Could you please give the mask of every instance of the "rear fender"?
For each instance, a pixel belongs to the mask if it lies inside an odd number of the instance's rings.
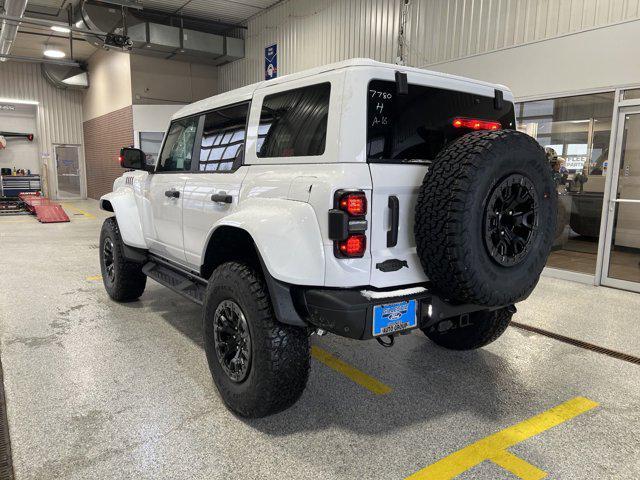
[[[99,203],[101,209],[107,211],[115,213],[116,218],[123,242],[127,245],[138,248],[147,249],[148,247],[143,234],[141,218],[133,190],[129,188],[123,188],[102,196]]]
[[[204,261],[207,246],[212,235],[219,227],[228,226],[243,229],[249,233],[253,240],[268,272],[272,277],[279,281],[297,285],[324,285],[325,261],[321,234],[317,218],[311,205],[301,202],[275,198],[252,198],[242,201],[238,210],[220,220],[210,232],[201,257]]]

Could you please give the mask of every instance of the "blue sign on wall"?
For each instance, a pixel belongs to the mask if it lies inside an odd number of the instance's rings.
[[[278,69],[277,68],[277,44],[270,45],[272,46],[265,47],[265,80],[277,78]]]

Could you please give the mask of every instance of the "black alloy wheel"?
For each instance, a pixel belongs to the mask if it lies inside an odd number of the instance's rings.
[[[511,174],[498,182],[489,195],[485,205],[484,238],[487,250],[492,259],[501,266],[509,267],[518,264],[527,256],[534,241],[538,224],[538,197],[533,183],[526,176],[519,174]]]
[[[223,370],[232,381],[238,383],[244,381],[249,372],[251,361],[251,339],[246,319],[238,304],[228,299],[221,302],[214,313],[214,343],[216,354]]]
[[[291,406],[300,398],[307,382],[310,364],[308,329],[281,323],[275,317],[264,277],[260,272],[243,263],[233,261],[221,264],[211,274],[204,297],[202,316],[203,321],[204,347],[212,377],[223,401],[234,412],[244,417],[259,418],[279,412]]]
[[[103,251],[103,259],[105,270],[106,270],[107,278],[110,283],[113,283],[115,279],[114,258],[114,246],[113,242],[111,238],[107,237],[104,242]]]
[[[116,218],[110,217],[104,220],[100,235],[99,254],[100,268],[104,286],[111,299],[120,302],[125,302],[135,300],[141,296],[145,289],[147,276],[142,272],[143,264],[127,259],[124,254],[124,246]]]

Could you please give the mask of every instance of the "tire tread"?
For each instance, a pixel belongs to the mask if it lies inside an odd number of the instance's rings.
[[[119,302],[128,302],[138,299],[143,293],[145,289],[147,277],[142,271],[142,265],[138,263],[127,261],[123,251],[123,243],[116,217],[108,217],[103,224],[100,239],[100,250],[99,248],[101,270],[104,284],[107,292],[112,299]],[[114,246],[114,260],[116,275],[114,282],[110,285],[106,276],[106,272],[102,260],[102,252],[104,241],[108,235],[112,238]]]

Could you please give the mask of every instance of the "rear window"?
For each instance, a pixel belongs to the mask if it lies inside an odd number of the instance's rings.
[[[514,128],[514,108],[512,102],[504,101],[501,109],[494,109],[494,97],[486,97],[468,93],[410,84],[407,95],[397,95],[396,90],[396,83],[392,81],[374,80],[369,83],[367,100],[367,154],[370,162],[392,162],[431,161],[446,144],[467,133],[472,130],[453,127],[453,119],[459,117],[498,121],[503,129]]]
[[[266,96],[263,102],[261,113],[258,133],[257,156],[263,158],[299,156],[315,156],[322,155],[325,149],[330,93],[330,83],[323,83]]]

